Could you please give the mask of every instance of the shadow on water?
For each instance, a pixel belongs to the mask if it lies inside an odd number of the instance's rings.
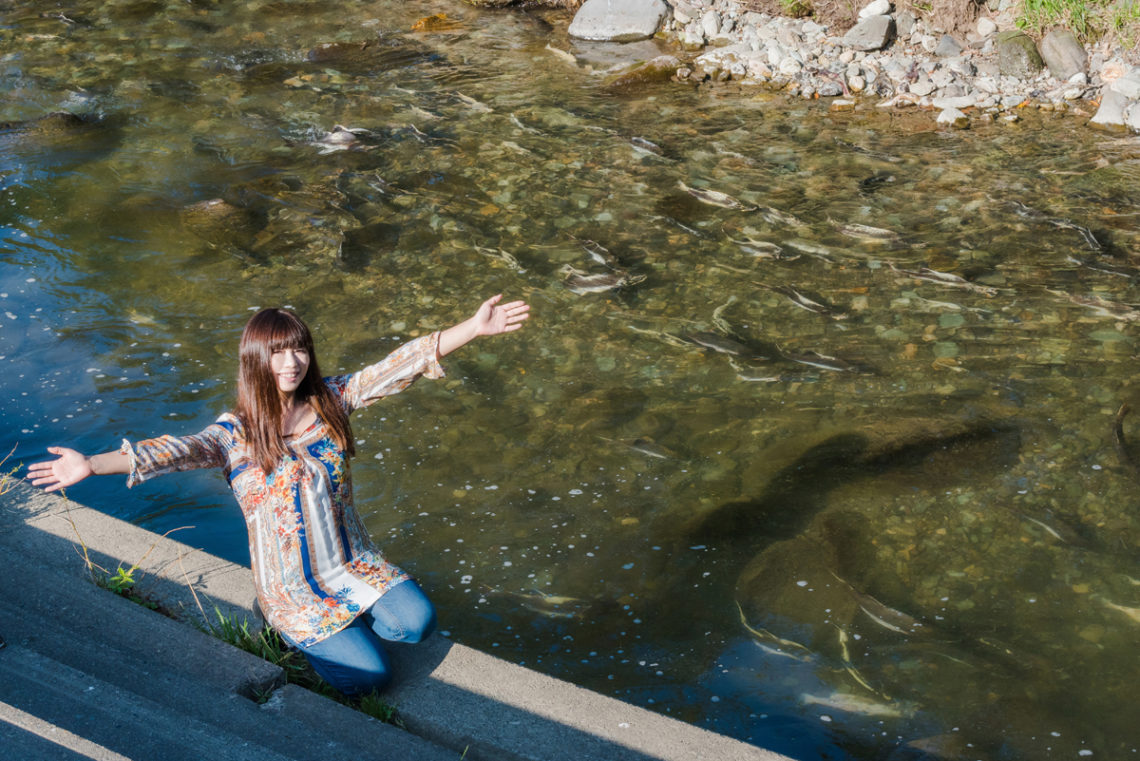
[[[13,176],[33,171],[50,171],[58,174],[73,170],[86,163],[100,159],[115,150],[121,139],[120,120],[78,115],[60,111],[29,120],[0,123],[0,176],[8,184]]]

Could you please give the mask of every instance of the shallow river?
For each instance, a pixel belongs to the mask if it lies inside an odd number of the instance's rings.
[[[1133,689],[1140,676],[1140,443],[1140,420],[1116,413],[1134,394],[1140,294],[1140,141],[1090,132],[1079,118],[1024,109],[1020,123],[939,133],[930,114],[829,113],[826,103],[670,84],[607,89],[601,60],[577,67],[545,46],[567,48],[565,17],[481,12],[454,3],[168,2],[0,3],[0,403],[9,468],[58,443],[98,452],[147,435],[197,432],[232,403],[239,329],[255,307],[290,304],[314,327],[325,372],[353,371],[410,338],[465,318],[484,297],[500,291],[532,302],[535,316],[520,334],[480,341],[446,361],[447,379],[421,382],[355,418],[357,502],[388,556],[417,575],[438,603],[447,636],[528,666],[800,758],[886,758],[903,745],[943,758],[1136,758],[1140,744]],[[69,496],[240,562],[248,562],[242,520],[217,473],[162,478],[129,491],[108,480],[77,486]],[[442,11],[456,24],[430,33],[410,31],[417,19]]]

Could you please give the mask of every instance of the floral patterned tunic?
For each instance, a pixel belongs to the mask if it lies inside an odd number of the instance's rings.
[[[221,467],[243,512],[249,536],[251,564],[259,603],[270,625],[299,646],[312,645],[343,629],[394,585],[410,577],[384,558],[373,544],[353,504],[349,461],[319,418],[303,433],[285,440],[289,453],[268,477],[252,460],[240,420],[227,412],[199,434],[181,437],[163,436],[134,443],[125,440],[120,450],[130,458],[129,487],[161,474],[198,468]],[[348,413],[405,388],[421,375],[434,379],[444,376],[438,361],[439,332],[406,343],[378,363],[349,375],[324,379]]]

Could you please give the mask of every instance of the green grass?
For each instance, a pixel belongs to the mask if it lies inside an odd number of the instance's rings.
[[[1094,42],[1108,35],[1112,35],[1127,47],[1134,47],[1140,30],[1140,0],[1023,0],[1021,13],[1017,20],[1017,26],[1040,35],[1056,26],[1068,27],[1083,42]]]
[[[12,490],[15,486],[17,480],[14,476],[21,466],[17,465],[7,472],[0,473],[0,496]],[[3,468],[5,464],[15,451],[15,445],[12,450],[2,459],[0,459],[0,468]]]
[[[403,727],[395,707],[375,693],[353,698],[346,697],[335,690],[316,674],[302,655],[286,643],[276,631],[267,626],[252,631],[247,620],[239,622],[227,617],[215,606],[216,622],[209,623],[209,633],[226,642],[282,668],[286,681],[342,703],[386,723]],[[266,695],[259,698],[263,702],[271,696]]]

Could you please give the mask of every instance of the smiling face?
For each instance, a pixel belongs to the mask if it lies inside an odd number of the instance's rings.
[[[239,350],[239,398],[243,399],[242,408],[249,410],[258,409],[263,416],[268,408],[275,407],[284,399],[296,396],[305,401],[316,391],[321,381],[314,352],[311,334],[303,322],[289,311],[281,309],[265,309],[257,313],[245,326]]]
[[[299,348],[284,348],[273,351],[270,358],[270,368],[277,385],[278,390],[285,396],[290,396],[295,392],[305,378],[310,362],[310,357],[307,349]]]

